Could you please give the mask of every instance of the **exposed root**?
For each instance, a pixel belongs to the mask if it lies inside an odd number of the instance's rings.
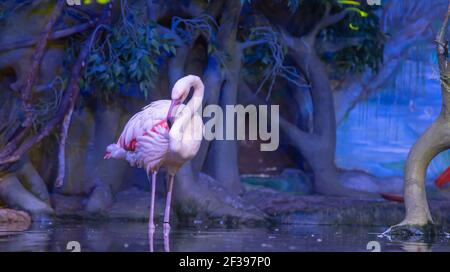
[[[49,215],[53,214],[53,210],[50,205],[40,199],[28,191],[22,184],[19,180],[16,175],[8,175],[0,178],[0,199],[9,207],[16,208],[20,210],[24,210],[28,212],[35,218],[39,218],[44,215]]]
[[[50,197],[46,185],[44,181],[40,175],[36,170],[30,161],[26,159],[24,164],[18,169],[16,175],[19,180],[26,189],[35,196],[50,206]]]
[[[441,227],[431,222],[423,225],[415,224],[408,222],[404,221],[400,223],[389,228],[378,236],[381,237],[386,237],[390,240],[394,239],[411,241],[409,240],[428,240],[433,239],[438,236],[445,235],[445,233]]]

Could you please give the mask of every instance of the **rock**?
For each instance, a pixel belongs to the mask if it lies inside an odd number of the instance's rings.
[[[24,188],[20,181],[13,175],[2,177],[0,181],[0,199],[9,207],[16,208],[27,211],[29,213],[35,218],[38,219],[42,216],[50,215],[54,212],[52,208],[45,202],[39,199],[32,194]]]
[[[108,185],[103,183],[98,184],[100,185],[95,186],[86,204],[85,209],[87,212],[92,213],[102,214],[106,213],[111,206],[112,206],[114,199],[113,193],[111,188],[112,187]]]
[[[0,208],[0,223],[13,223],[22,222],[31,223],[31,219],[29,215],[26,212],[22,211],[4,208]]]
[[[8,234],[8,232],[12,232],[23,231],[27,230],[31,223],[31,218],[26,212],[10,209],[4,208],[0,208],[0,236],[3,234]]]

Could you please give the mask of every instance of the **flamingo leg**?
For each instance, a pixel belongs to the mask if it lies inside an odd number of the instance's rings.
[[[155,230],[154,219],[154,207],[155,197],[156,181],[156,177],[157,173],[155,170],[153,173],[152,171],[151,186],[151,200],[149,216],[148,230],[149,246],[150,252],[154,252],[153,245],[153,238]],[[150,182],[150,178],[148,176],[148,178]]]
[[[167,193],[165,210],[164,217],[164,235],[168,235],[170,228],[170,223],[169,225],[170,217],[171,199],[173,187],[174,177],[174,175],[169,174],[169,180]]]
[[[149,230],[148,234],[149,244],[149,248],[150,252],[154,252],[154,230],[152,231],[153,230]]]
[[[168,233],[164,235],[164,251],[166,252],[170,252],[170,239]]]
[[[155,172],[152,172],[151,191],[151,202],[150,206],[149,223],[149,229],[153,231],[155,230],[154,219],[154,209],[156,185],[156,179],[157,171],[153,171]]]

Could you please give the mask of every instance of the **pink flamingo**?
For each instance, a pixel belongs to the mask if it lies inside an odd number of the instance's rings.
[[[151,172],[151,200],[149,220],[149,227],[152,234],[155,228],[154,221],[154,208],[156,177],[159,167],[165,167],[168,172],[169,179],[164,218],[164,231],[168,234],[169,228],[171,198],[175,174],[182,165],[194,157],[198,151],[202,140],[203,126],[202,118],[197,114],[202,104],[204,90],[204,86],[200,78],[191,74],[178,80],[173,87],[170,100],[159,100],[153,102],[134,115],[127,123],[116,144],[112,144],[107,147],[107,152],[104,158],[108,159],[113,158],[126,160],[131,166],[144,167],[149,178]],[[182,104],[190,93],[191,88],[193,88],[193,95],[186,105]]]

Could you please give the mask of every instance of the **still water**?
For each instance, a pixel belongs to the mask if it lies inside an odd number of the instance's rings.
[[[210,228],[200,225],[189,228],[172,228],[168,239],[164,239],[162,227],[158,226],[153,238],[153,251],[232,251],[240,252],[251,251],[280,251],[284,252],[305,251],[368,251],[368,243],[372,241],[375,247],[379,246],[381,251],[450,251],[450,239],[443,237],[428,242],[420,241],[410,242],[394,241],[387,238],[378,236],[384,229],[379,227],[331,226],[293,225],[282,225],[269,228]],[[106,222],[60,221],[52,223],[34,223],[27,231],[21,232],[0,231],[0,251],[68,251],[68,244],[71,240],[80,245],[82,251],[149,251],[150,247],[146,223],[134,222]]]

